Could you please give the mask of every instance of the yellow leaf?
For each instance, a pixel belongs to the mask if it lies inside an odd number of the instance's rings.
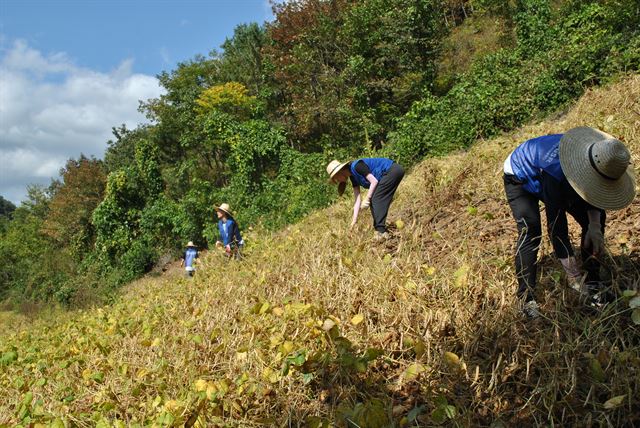
[[[397,229],[402,230],[405,226],[404,222],[401,220],[397,220],[395,224],[396,224]]]
[[[354,326],[356,326],[360,324],[364,320],[364,316],[361,314],[356,314],[356,315],[352,317],[351,322]]]
[[[427,276],[432,276],[434,275],[436,271],[435,267],[431,266],[429,266],[425,264],[423,267],[424,271]]]
[[[274,307],[272,310],[272,314],[273,314],[279,317],[283,315],[284,314],[284,310],[280,307]]]
[[[294,348],[294,346],[293,342],[289,341],[285,341],[282,345],[283,354],[288,354],[292,352]]]
[[[205,394],[206,394],[207,398],[207,399],[211,400],[215,398],[215,395],[217,391],[217,389],[215,385],[211,383],[208,383],[207,386]]]
[[[401,375],[401,380],[405,382],[409,382],[414,380],[422,373],[426,371],[426,368],[422,364],[418,363],[414,363],[409,365]]]
[[[207,381],[203,379],[200,379],[195,382],[195,390],[198,392],[206,391],[208,385]]]
[[[460,364],[460,360],[458,356],[454,353],[448,351],[444,353],[443,357],[448,366],[452,367],[458,367]]]
[[[465,263],[454,273],[454,277],[455,281],[454,284],[457,288],[464,287],[467,285],[468,281],[469,270],[469,266]]]
[[[264,314],[269,310],[270,306],[271,305],[267,302],[264,302],[261,306],[259,312],[259,314]]]
[[[604,408],[607,409],[613,409],[619,406],[623,403],[626,396],[626,393],[625,395],[615,396],[608,400],[604,403]]]
[[[405,282],[404,287],[409,291],[416,291],[417,289],[417,285],[414,280],[409,280]]]
[[[92,372],[92,370],[88,368],[87,368],[83,370],[82,374],[82,378],[86,381],[90,379]]]
[[[415,352],[417,357],[420,358],[426,353],[426,347],[425,343],[421,340],[417,340],[414,347]]]
[[[322,327],[322,328],[324,331],[328,331],[332,329],[335,325],[335,323],[334,321],[330,319],[326,319],[323,324]]]

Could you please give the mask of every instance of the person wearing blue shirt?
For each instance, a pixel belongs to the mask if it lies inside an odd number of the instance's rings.
[[[598,257],[604,253],[605,210],[621,209],[631,203],[635,195],[635,180],[630,162],[631,156],[624,144],[610,135],[593,128],[578,127],[561,134],[546,135],[528,140],[517,147],[504,161],[504,185],[507,199],[518,227],[515,263],[518,286],[517,295],[523,300],[523,313],[532,319],[540,315],[533,293],[537,274],[537,254],[542,235],[539,205],[540,200],[544,203],[548,231],[554,251],[566,272],[569,285],[574,289],[589,296],[591,303],[598,304],[602,289],[599,273],[600,265]],[[568,231],[567,212],[581,225],[581,268],[575,258]]]
[[[181,262],[181,267],[185,267],[185,269],[187,276],[192,277],[195,272],[195,262],[198,257],[198,252],[197,248],[192,241],[189,241],[183,255]]]
[[[233,216],[229,206],[226,202],[216,208],[216,213],[219,220],[218,225],[221,240],[216,242],[216,246],[223,246],[228,257],[233,257],[238,260],[242,258],[241,251],[244,245],[244,242],[241,236],[238,224],[237,223]]]
[[[404,175],[404,171],[402,167],[391,159],[383,158],[362,158],[349,162],[342,163],[336,160],[331,161],[326,168],[331,181],[338,184],[338,192],[341,196],[346,189],[347,181],[351,181],[355,199],[351,228],[356,224],[360,209],[370,208],[373,219],[376,240],[383,240],[389,237],[386,226],[388,211],[394,195]],[[360,186],[369,189],[365,198],[361,202]]]

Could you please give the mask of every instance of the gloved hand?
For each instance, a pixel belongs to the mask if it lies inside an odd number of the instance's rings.
[[[366,198],[362,201],[360,209],[366,209],[370,207],[370,199]]]
[[[582,273],[574,256],[570,256],[559,260],[560,261],[569,279],[580,281],[582,276]]]
[[[604,237],[602,233],[601,226],[599,223],[589,223],[588,229],[587,233],[585,237],[584,244],[587,248],[591,248],[592,254],[597,255],[604,253],[605,248],[605,244]]]
[[[576,291],[581,292],[582,286],[582,273],[575,258],[576,257],[571,256],[560,260],[561,263],[567,275],[568,285]]]

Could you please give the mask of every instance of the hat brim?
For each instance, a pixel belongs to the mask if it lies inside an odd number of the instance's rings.
[[[575,191],[587,202],[597,208],[608,210],[616,210],[624,208],[634,200],[636,187],[634,171],[630,164],[625,173],[617,180],[609,179],[601,175],[593,168],[589,159],[589,148],[596,142],[608,139],[614,139],[614,137],[593,128],[585,127],[578,127],[567,131],[561,139],[559,146],[559,158],[563,173]]]
[[[231,212],[220,207],[216,207],[217,212],[218,211],[221,211],[231,216],[234,215]]]
[[[331,173],[330,176],[330,180],[332,180],[336,174],[337,174],[350,162],[345,162],[340,164],[336,167],[334,169]]]

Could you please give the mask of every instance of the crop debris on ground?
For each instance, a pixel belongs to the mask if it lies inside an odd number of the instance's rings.
[[[588,309],[569,288],[545,236],[540,253],[540,278],[537,295],[543,317],[532,322],[523,320],[516,303],[513,258],[516,229],[502,190],[502,161],[515,146],[529,138],[585,125],[597,127],[622,139],[631,150],[636,173],[640,172],[640,76],[636,75],[604,88],[589,90],[567,113],[478,144],[468,151],[422,162],[403,180],[390,211],[393,238],[384,244],[373,243],[369,214],[363,213],[356,230],[348,231],[351,201],[346,199],[277,233],[249,233],[246,260],[228,261],[214,249],[203,256],[193,281],[185,278],[177,264],[161,277],[149,276],[130,285],[114,305],[73,312],[53,311],[31,318],[9,313],[0,313],[0,426],[205,426],[236,427],[279,426],[298,427],[520,426],[640,426],[640,321],[632,316],[640,291],[640,198],[623,210],[610,213],[607,224],[608,252],[603,273],[618,299],[598,312]]]

